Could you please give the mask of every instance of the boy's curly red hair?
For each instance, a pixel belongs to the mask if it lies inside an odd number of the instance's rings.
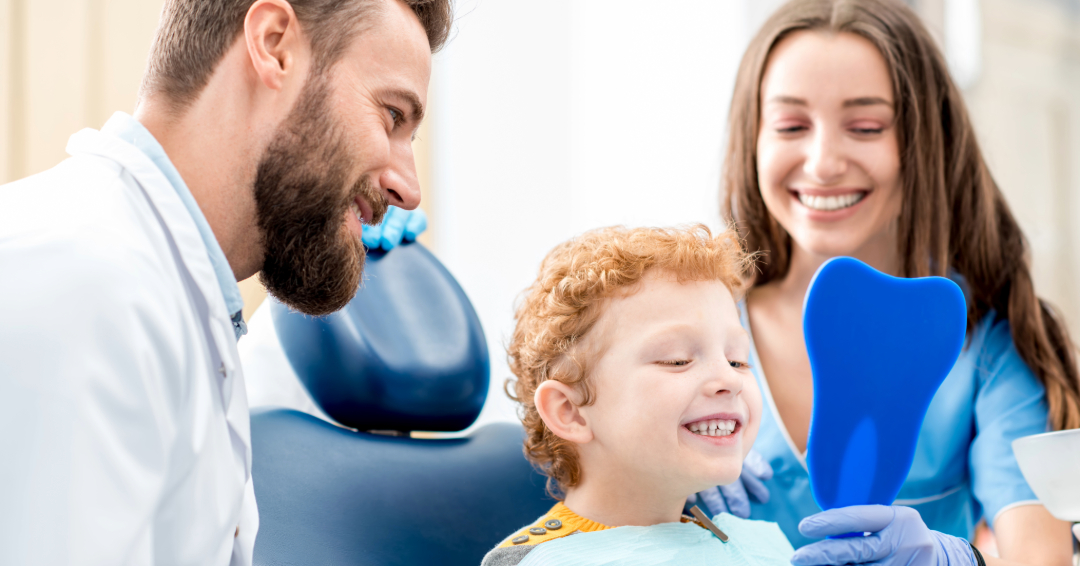
[[[557,246],[543,260],[536,281],[523,293],[516,311],[516,326],[508,348],[509,366],[516,379],[507,381],[508,395],[521,405],[520,416],[526,431],[524,450],[528,459],[548,476],[548,491],[557,498],[580,482],[581,475],[576,448],[572,443],[553,434],[542,421],[534,403],[534,393],[541,382],[552,378],[573,387],[581,394],[582,405],[590,405],[595,397],[587,378],[590,363],[598,358],[599,350],[585,347],[583,341],[601,315],[604,300],[620,293],[631,293],[647,272],[660,269],[680,282],[718,280],[723,282],[737,299],[742,295],[752,258],[745,253],[735,232],[727,230],[715,234],[703,224],[685,228],[639,228],[611,227],[591,231]]]

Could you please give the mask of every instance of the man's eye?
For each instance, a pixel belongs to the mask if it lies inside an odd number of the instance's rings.
[[[403,113],[398,110],[394,108],[388,108],[390,114],[394,125],[398,124],[402,121],[403,117]]]

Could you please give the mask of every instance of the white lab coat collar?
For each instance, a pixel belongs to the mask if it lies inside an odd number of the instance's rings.
[[[207,303],[210,318],[207,322],[212,345],[221,357],[225,379],[220,380],[222,400],[226,409],[226,417],[234,439],[234,447],[244,464],[246,481],[250,481],[251,463],[250,419],[244,383],[231,322],[217,278],[209,259],[207,250],[193,219],[161,170],[138,148],[118,138],[87,128],[72,135],[66,149],[72,156],[83,154],[97,155],[118,162],[134,177],[159,215],[177,249],[186,269]]]

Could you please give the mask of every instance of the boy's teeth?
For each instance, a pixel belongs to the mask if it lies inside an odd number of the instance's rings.
[[[686,427],[695,434],[706,436],[727,436],[733,433],[736,426],[736,421],[732,420],[710,419],[711,420],[699,421],[691,423]]]
[[[862,200],[866,193],[859,192],[840,195],[822,196],[809,195],[802,193],[798,193],[798,198],[803,205],[814,210],[828,211],[832,211],[850,207]]]

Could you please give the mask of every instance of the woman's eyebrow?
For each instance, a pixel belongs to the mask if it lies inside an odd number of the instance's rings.
[[[807,100],[796,97],[785,95],[777,95],[769,98],[767,102],[772,103],[806,106],[808,105]]]
[[[843,104],[844,108],[878,105],[885,105],[891,108],[894,104],[892,102],[884,98],[878,97],[861,97],[845,100]]]
[[[874,96],[869,96],[865,97],[859,97],[845,100],[842,105],[844,108],[869,106],[876,105],[884,105],[892,107],[893,103],[885,98]],[[787,95],[778,95],[768,99],[767,102],[771,103],[804,106],[808,106],[808,102],[804,99]]]

